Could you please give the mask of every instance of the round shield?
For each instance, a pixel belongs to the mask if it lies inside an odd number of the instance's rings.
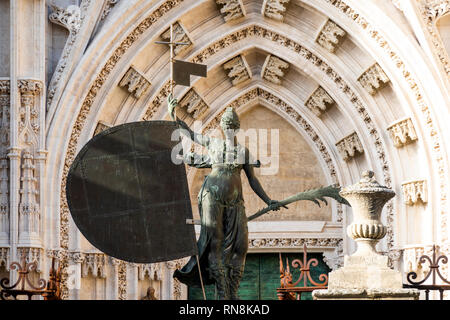
[[[81,232],[90,243],[103,252],[118,259],[138,263],[149,263],[172,260],[197,254],[194,226],[185,223],[187,219],[192,219],[192,212],[184,164],[176,164],[171,160],[172,150],[180,141],[172,141],[172,134],[177,128],[176,123],[169,121],[146,121],[130,123],[111,128],[95,136],[81,150],[71,166],[67,179],[66,191],[69,208],[74,221]]]

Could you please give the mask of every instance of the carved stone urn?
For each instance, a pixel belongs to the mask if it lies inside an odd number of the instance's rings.
[[[395,192],[377,182],[372,171],[364,171],[362,175],[362,179],[357,183],[342,189],[340,195],[351,204],[354,219],[347,229],[347,234],[357,242],[357,251],[350,256],[346,255],[344,259],[344,267],[330,273],[328,290],[314,290],[313,295],[314,299],[418,299],[419,293],[417,289],[402,289],[402,273],[388,268],[388,257],[376,252],[375,245],[386,235],[387,229],[381,222],[381,215],[384,205],[395,196]]]

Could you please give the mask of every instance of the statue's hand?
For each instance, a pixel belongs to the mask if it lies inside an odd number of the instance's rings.
[[[279,201],[275,200],[270,200],[269,204],[268,204],[270,209],[274,211],[276,211],[280,210],[280,206],[281,207],[288,209],[289,208],[285,205],[281,205]]]
[[[172,96],[172,94],[169,94],[168,98],[167,96],[168,110],[169,114],[172,120],[175,120],[175,116],[174,113],[176,106],[177,108],[178,103],[177,99]]]
[[[185,130],[190,131],[190,129],[188,125],[182,120],[178,119],[177,121],[177,125],[178,124],[180,128]]]

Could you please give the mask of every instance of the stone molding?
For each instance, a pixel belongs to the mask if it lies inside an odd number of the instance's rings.
[[[264,0],[262,7],[261,14],[264,16],[281,22],[282,21],[284,20],[284,16],[286,12],[288,4],[289,4],[290,0]]]
[[[178,21],[173,24],[173,37],[174,42],[187,43],[189,43],[189,45],[175,45],[174,48],[174,55],[176,56],[183,52],[192,47],[193,43],[184,27],[183,28],[182,24]],[[170,26],[168,29],[161,34],[161,38],[165,41],[170,42]]]
[[[410,206],[418,204],[420,202],[426,204],[428,200],[428,195],[427,184],[426,180],[417,180],[413,181],[407,182],[402,183],[402,190],[404,199],[404,203]]]
[[[201,119],[204,114],[208,111],[209,107],[196,91],[194,88],[191,88],[182,98],[179,103],[179,107],[185,109],[187,113],[191,115],[193,119],[198,120],[196,119]]]
[[[106,2],[101,15],[101,20],[103,20],[107,17],[114,7],[120,0],[106,0]]]
[[[394,143],[394,147],[400,148],[418,139],[414,126],[412,122],[411,117],[403,120],[398,121],[388,127],[387,129]]]
[[[246,61],[245,57],[242,55],[238,55],[227,62],[223,64],[223,68],[234,86],[244,82],[244,81],[248,80],[252,77],[252,73],[250,68]]]
[[[323,26],[316,39],[316,42],[321,46],[329,51],[329,52],[334,53],[342,38],[345,37],[346,33],[343,29],[339,27],[336,23],[329,19],[328,19]]]
[[[95,136],[104,131],[112,127],[113,126],[103,121],[99,121],[95,129],[93,136]]]
[[[105,269],[106,263],[106,255],[102,253],[83,253],[81,256],[82,261],[81,264],[81,273],[82,277],[88,277],[90,273],[94,277],[102,278],[106,278],[106,273]],[[78,259],[80,257],[74,256]]]
[[[226,22],[244,17],[246,14],[245,8],[243,4],[242,0],[215,0],[216,4],[220,7],[220,12]]]
[[[336,145],[337,148],[339,153],[344,161],[348,161],[358,155],[364,153],[364,149],[362,144],[356,132],[353,132],[353,133],[345,137],[337,142]]]
[[[278,57],[273,55],[269,54],[266,58],[261,71],[261,78],[275,84],[280,85],[282,81],[282,79],[285,75],[289,68],[290,64]]]
[[[319,86],[311,95],[307,100],[305,104],[306,107],[311,111],[318,117],[319,117],[327,110],[329,106],[331,106],[336,103],[335,102],[331,97],[326,91],[326,90]]]
[[[131,66],[122,78],[119,84],[120,87],[124,88],[137,99],[141,98],[148,90],[150,88],[151,84],[142,73],[138,71],[135,67]]]
[[[358,79],[358,81],[364,88],[368,92],[372,95],[374,95],[386,84],[390,81],[390,80],[385,73],[381,67],[376,63],[368,68]]]

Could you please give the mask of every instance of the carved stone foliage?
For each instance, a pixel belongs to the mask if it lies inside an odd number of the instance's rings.
[[[249,239],[249,249],[274,248],[303,248],[304,243],[309,248],[337,248],[343,240],[340,238],[259,238],[255,239]]]
[[[184,51],[192,46],[192,42],[186,31],[179,21],[173,24],[173,38],[174,42],[184,43],[188,43],[190,45],[175,45],[174,48],[174,55],[177,55]],[[164,32],[161,36],[162,39],[168,42],[170,42],[170,28]]]
[[[231,80],[233,85],[237,85],[251,78],[252,77],[252,73],[250,68],[246,61],[244,56],[239,55],[224,64],[223,67],[228,76]]]
[[[220,7],[220,11],[224,18],[226,22],[243,17],[246,15],[245,9],[242,0],[215,0],[217,5]]]
[[[18,88],[21,95],[21,105],[19,109],[19,118],[18,120],[20,141],[28,146],[32,145],[37,148],[40,125],[40,113],[39,106],[36,102],[37,98],[41,93],[43,89],[43,83],[38,80],[18,80]]]
[[[90,273],[94,277],[105,278],[106,276],[105,270],[106,260],[106,255],[102,253],[85,253],[81,255],[82,259],[81,272],[82,277],[88,277]]]
[[[128,90],[128,92],[132,94],[136,99],[138,99],[147,92],[151,85],[150,81],[147,80],[144,75],[143,75],[133,67],[130,67],[128,71],[127,71],[122,79],[119,84],[119,86],[124,88]]]
[[[208,109],[209,107],[193,88],[191,88],[184,96],[180,101],[179,106],[180,104],[180,108],[184,108],[187,112],[189,114],[195,119],[200,119],[205,113]]]
[[[81,11],[79,7],[75,5],[68,6],[66,9],[61,8],[51,3],[52,12],[49,16],[49,20],[54,23],[62,26],[68,30],[72,33],[77,33],[81,26]]]
[[[114,258],[110,257],[111,264],[114,266],[117,275],[117,279],[118,299],[121,300],[127,300],[127,262]]]
[[[261,77],[266,80],[279,85],[281,84],[282,80],[290,65],[285,61],[273,55],[268,55],[263,65],[261,72]]]
[[[358,82],[372,95],[376,94],[378,90],[382,88],[383,85],[388,83],[390,80],[385,73],[381,67],[376,63],[369,68],[358,78]]]
[[[402,186],[403,195],[405,204],[409,205],[413,205],[417,204],[421,202],[427,204],[428,196],[427,184],[425,180],[418,180],[416,181],[412,181],[403,183]]]
[[[414,141],[418,139],[416,132],[413,125],[412,120],[409,118],[397,122],[393,124],[387,128],[393,141],[395,146],[398,148],[405,146],[405,145]]]
[[[364,149],[356,132],[353,133],[345,137],[336,143],[337,148],[339,153],[343,159],[343,160],[348,161],[352,158],[360,154],[364,153]]]
[[[290,1],[291,0],[264,0],[262,7],[261,13],[265,16],[272,19],[279,21],[283,21],[285,13],[286,13],[287,7]]]
[[[19,240],[23,234],[39,236],[40,216],[40,209],[37,200],[37,196],[38,192],[36,183],[34,159],[31,153],[26,150],[22,155],[20,200],[19,205]]]
[[[320,117],[324,111],[326,111],[328,107],[334,104],[335,102],[331,97],[326,91],[326,90],[319,86],[306,101],[305,106],[310,110],[317,116]]]
[[[342,267],[343,265],[344,260],[343,247],[343,241],[339,241],[335,250],[331,251],[324,251],[323,254],[323,260],[328,266],[331,270],[336,270]]]
[[[101,17],[101,20],[104,20],[109,14],[114,7],[120,0],[106,0]]]
[[[113,126],[103,121],[99,121],[95,129],[93,136],[95,136],[104,131],[112,127]]]
[[[316,38],[316,42],[329,51],[333,53],[336,49],[337,45],[338,45],[340,40],[346,35],[346,32],[335,23],[331,20],[327,20],[323,27]]]

